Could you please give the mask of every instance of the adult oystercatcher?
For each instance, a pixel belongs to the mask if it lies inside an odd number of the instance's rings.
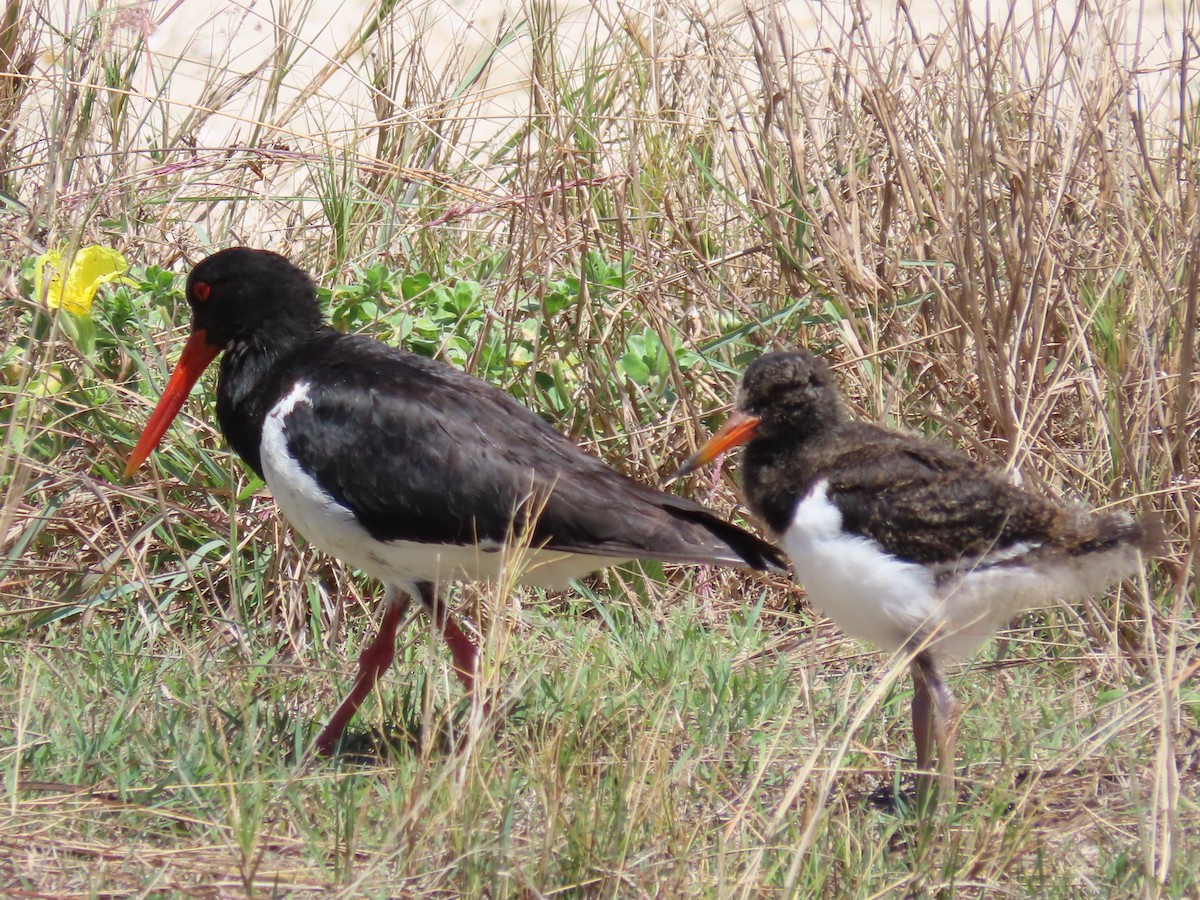
[[[515,541],[528,542],[520,582],[555,587],[597,569],[633,559],[786,571],[786,560],[774,547],[694,503],[639,484],[587,454],[507,394],[444,363],[401,351],[364,337],[339,333],[325,323],[312,279],[277,253],[236,247],[201,260],[189,275],[185,291],[192,310],[192,335],[124,471],[128,478],[156,447],[202,372],[223,350],[217,393],[217,420],[233,448],[266,483],[288,521],[313,544],[385,583],[385,608],[379,633],[363,652],[355,685],[315,742],[317,753],[331,755],[351,717],[393,659],[396,631],[411,597],[419,598],[449,645],[457,674],[469,692],[474,686],[478,649],[438,598],[438,582],[456,578],[497,578]]]
[[[746,369],[732,416],[678,471],[676,479],[740,444],[746,444],[742,472],[744,497],[751,511],[777,536],[792,560],[795,577],[818,607],[848,633],[892,651],[907,651],[914,681],[913,720],[921,793],[928,796],[935,744],[944,783],[952,776],[957,706],[941,675],[941,663],[970,655],[1019,610],[1056,600],[1089,595],[1140,570],[1141,556],[1159,543],[1158,529],[1152,521],[1135,522],[1125,511],[1098,512],[1059,502],[1012,483],[1002,471],[986,467],[948,446],[852,419],[827,364],[806,350],[765,354]]]

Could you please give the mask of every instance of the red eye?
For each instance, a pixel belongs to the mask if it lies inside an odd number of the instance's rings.
[[[211,290],[210,285],[204,282],[196,282],[192,287],[192,292],[197,301],[203,302],[208,300]]]

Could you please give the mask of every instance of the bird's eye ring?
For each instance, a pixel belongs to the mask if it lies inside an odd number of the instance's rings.
[[[211,292],[210,284],[204,282],[196,282],[192,287],[192,292],[197,301],[203,302],[208,300]]]

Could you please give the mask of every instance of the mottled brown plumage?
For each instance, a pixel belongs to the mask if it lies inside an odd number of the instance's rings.
[[[1122,543],[1143,544],[1150,535],[1124,512],[1095,513],[1079,505],[1065,505],[1012,482],[1007,473],[981,464],[949,446],[915,435],[897,432],[852,419],[826,362],[806,351],[765,355],[746,370],[737,408],[760,419],[743,460],[743,488],[748,506],[778,535],[787,530],[798,499],[807,495],[818,480],[828,480],[830,497],[842,515],[845,530],[870,538],[899,558],[926,564],[948,564],[984,556],[1020,543],[1050,545],[1063,554],[1102,552]]]
[[[1016,484],[1004,472],[982,465],[947,445],[853,420],[827,364],[810,352],[765,354],[746,370],[732,419],[680,470],[681,474],[740,444],[747,444],[742,472],[746,503],[780,540],[814,603],[850,634],[911,655],[918,764],[927,769],[936,742],[944,769],[952,765],[954,702],[940,675],[940,661],[969,655],[1018,610],[1045,602],[1090,594],[1137,571],[1141,552],[1157,544],[1158,529],[1121,511],[1099,512],[1063,503]]]

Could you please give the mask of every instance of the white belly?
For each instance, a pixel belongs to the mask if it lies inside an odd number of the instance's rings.
[[[827,497],[828,482],[820,481],[797,505],[793,519],[780,541],[791,560],[796,580],[803,585],[814,604],[851,636],[866,640],[893,652],[938,620],[938,605],[933,595],[933,580],[922,566],[900,560],[882,551],[869,539],[842,533],[842,515]]]
[[[498,580],[503,572],[516,573],[518,583],[564,588],[571,579],[624,561],[616,558],[509,547],[491,542],[478,545],[445,545],[402,540],[380,541],[371,536],[350,511],[335,500],[288,454],[283,421],[298,403],[307,402],[307,384],[299,384],[271,411],[264,422],[260,452],[265,481],[280,509],[294,528],[316,547],[388,584],[406,584],[420,580],[436,582],[457,579]]]
[[[799,502],[782,542],[791,560],[797,581],[804,586],[815,605],[849,634],[894,652],[908,644],[925,646],[941,658],[961,658],[972,654],[1000,627],[1021,610],[1095,592],[1137,570],[1138,552],[1131,546],[1075,558],[1059,558],[1051,564],[1030,553],[1028,564],[996,565],[996,558],[962,562],[936,585],[931,569],[896,558],[868,539],[842,533],[842,515],[828,498],[828,483],[822,480]],[[1007,555],[1013,562],[1033,548],[1010,548]]]

